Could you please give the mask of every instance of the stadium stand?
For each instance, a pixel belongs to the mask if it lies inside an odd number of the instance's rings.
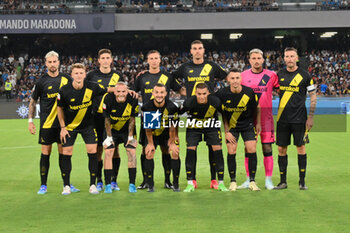
[[[58,1],[48,0],[5,0],[0,2],[0,12],[3,14],[59,14],[82,13],[171,13],[194,12],[223,12],[246,11],[279,11],[322,10],[348,10],[349,2],[345,0],[313,1],[300,1],[268,0],[192,0],[157,0],[153,1],[149,0],[87,0],[83,1],[79,0],[74,1],[70,0],[62,0]]]

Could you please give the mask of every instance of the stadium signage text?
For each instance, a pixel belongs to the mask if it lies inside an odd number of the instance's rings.
[[[217,120],[216,120],[213,118],[205,119],[207,120],[201,119],[191,119],[187,118],[186,121],[182,120],[178,120],[176,121],[170,120],[168,121],[165,119],[164,118],[162,124],[163,128],[168,128],[172,127],[172,126],[176,128],[177,126],[180,128],[220,128],[221,126],[221,121]]]
[[[113,14],[73,14],[69,15],[0,15],[0,34],[5,34],[17,33],[21,34],[28,33],[93,33],[91,32],[97,33],[114,32],[115,23]]]
[[[13,20],[0,20],[0,29],[12,29],[10,30],[17,29],[75,29],[77,28],[75,19],[65,19],[67,20],[62,19],[58,20],[59,19],[50,20],[52,19],[46,20],[48,19],[38,20],[26,20],[17,19]]]

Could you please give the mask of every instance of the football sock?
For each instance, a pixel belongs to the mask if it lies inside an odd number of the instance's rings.
[[[272,152],[263,152],[264,158],[265,175],[266,176],[270,176],[271,178],[273,171],[273,166],[274,162],[273,159]]]
[[[47,155],[41,154],[40,163],[40,173],[41,181],[41,185],[47,185],[47,181],[48,173],[50,165],[50,155]]]
[[[136,168],[128,168],[129,178],[129,183],[131,184],[135,184],[136,174]]]
[[[112,164],[113,170],[112,177],[112,181],[115,182],[117,181],[117,178],[120,166],[120,158],[112,158]]]
[[[249,164],[248,166],[249,162],[249,158],[247,153],[245,153],[245,164],[246,176],[249,177]]]
[[[98,168],[97,153],[88,153],[89,162],[88,165],[89,170],[90,174],[90,186],[96,183],[96,175]]]
[[[196,150],[187,149],[186,159],[185,164],[186,162],[186,166],[187,180],[193,180],[194,178],[193,174],[194,172],[196,156]]]
[[[208,146],[209,154],[209,162],[210,166],[211,180],[216,180],[216,159],[213,151],[212,146]]]
[[[307,155],[305,154],[298,154],[298,159],[299,173],[300,183],[304,184],[305,182],[306,169],[307,163]]]
[[[64,186],[70,186],[70,175],[72,167],[71,162],[71,156],[67,155],[60,154],[59,157],[59,164],[61,172],[61,175],[63,180]]]
[[[104,175],[105,181],[105,185],[107,185],[111,183],[111,179],[113,172],[113,170],[111,169],[104,169]]]
[[[171,166],[173,174],[173,183],[178,184],[179,182],[180,167],[181,165],[180,158],[176,159],[175,161],[175,159],[171,159]]]
[[[102,172],[103,164],[103,160],[99,161],[98,160],[98,164],[97,177],[97,182],[102,182]]]
[[[165,182],[170,183],[171,164],[171,159],[170,154],[162,154],[162,162],[164,170]]]
[[[227,157],[227,161],[229,174],[231,179],[231,182],[236,181],[236,166],[237,168],[236,161],[236,154],[228,154]]]
[[[145,159],[145,167],[147,175],[147,180],[146,180],[150,188],[153,188],[154,184],[153,176],[154,168],[154,159]]]
[[[247,153],[249,159],[248,162],[249,175],[250,181],[255,181],[255,178],[257,166],[257,157],[256,153]]]
[[[284,156],[280,156],[279,154],[278,159],[278,161],[280,173],[280,182],[282,183],[286,183],[287,168],[288,164],[288,155]]]

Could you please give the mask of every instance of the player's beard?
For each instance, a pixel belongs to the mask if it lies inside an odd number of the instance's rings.
[[[166,100],[164,99],[163,98],[160,102],[155,98],[156,103],[160,105]]]
[[[56,73],[58,69],[59,68],[54,67],[50,67],[49,69],[50,73]]]

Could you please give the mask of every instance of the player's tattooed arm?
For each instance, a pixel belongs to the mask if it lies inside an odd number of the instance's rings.
[[[129,121],[129,127],[128,128],[129,132],[129,136],[133,136],[133,134],[135,127],[135,117],[131,117]]]
[[[29,104],[28,124],[28,128],[31,134],[35,134],[36,133],[36,129],[34,124],[33,122],[34,114],[36,107],[36,102],[32,97]]]
[[[313,91],[309,93],[310,97],[310,108],[308,118],[306,124],[306,129],[309,130],[313,127],[314,121],[313,122],[314,113],[316,108],[317,100],[316,91]]]
[[[111,127],[111,122],[109,118],[105,118],[105,127],[107,136],[110,137],[112,136]]]
[[[153,158],[154,152],[155,154],[155,149],[153,140],[152,129],[145,129],[145,131],[148,143],[145,149],[145,153],[147,157],[152,158]]]

